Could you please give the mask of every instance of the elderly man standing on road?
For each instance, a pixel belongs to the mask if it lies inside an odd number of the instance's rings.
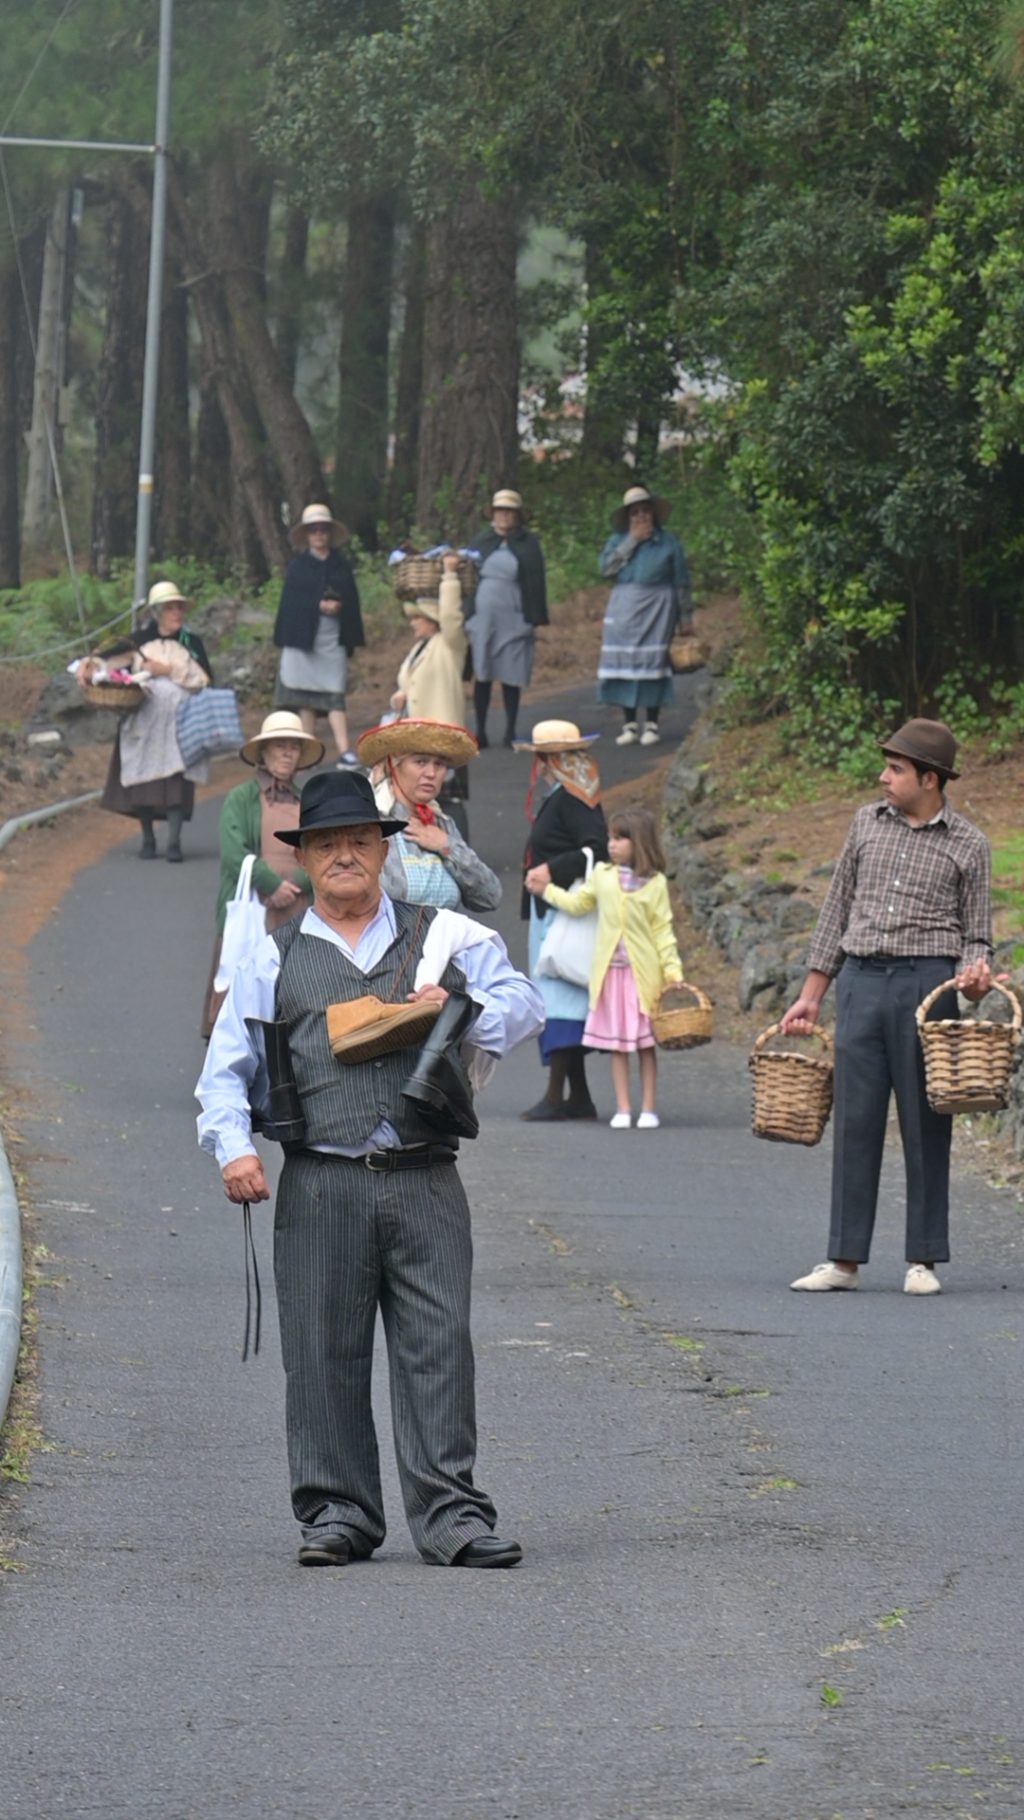
[[[858,810],[840,857],[811,943],[808,972],[799,997],[780,1022],[784,1033],[806,1033],[813,1027],[829,983],[836,974],[834,1144],[828,1260],[790,1284],[797,1291],[857,1289],[859,1266],[868,1260],[874,1225],[890,1092],[896,1095],[906,1170],[906,1294],[933,1295],[941,1288],[934,1266],[950,1257],[948,1231],[949,1174],[952,1118],[934,1113],[928,1104],[916,1016],[917,1007],[932,989],[951,978],[968,999],[979,1000],[989,988],[992,947],[989,845],[979,830],[946,802],[945,785],[957,777],[955,736],[942,722],[914,718],[880,744],[886,761],[880,776],[884,800]],[[936,1001],[930,1016],[957,1016],[953,991]]]
[[[389,836],[403,825],[381,818],[368,780],[359,773],[315,775],[303,788],[298,830],[277,837],[299,848],[315,894],[312,909],[268,936],[255,955],[238,969],[214,1030],[198,1090],[200,1145],[217,1157],[229,1201],[239,1204],[270,1198],[263,1168],[252,1142],[281,1073],[280,1033],[284,1034],[305,1133],[287,1145],[275,1215],[275,1272],[287,1389],[286,1419],[294,1512],[303,1530],[300,1564],[337,1566],[372,1554],[386,1534],[370,1391],[375,1319],[380,1307],[388,1346],[395,1445],[406,1515],[415,1544],[426,1563],[472,1567],[511,1567],[521,1561],[521,1546],[495,1537],[495,1506],[473,1482],[476,1441],[473,1355],[469,1322],[472,1249],[469,1206],[455,1166],[458,1138],[439,1131],[407,1089],[424,1052],[390,1042],[363,1059],[338,1061],[325,1012],[362,1015],[371,994],[402,1022],[420,1000],[444,1005],[451,993],[465,994],[476,1013],[468,1039],[478,1057],[500,1057],[541,1027],[544,1013],[536,987],[514,969],[496,932],[455,913],[393,902],[379,886]],[[443,931],[447,942],[433,983],[414,985],[417,966]]]

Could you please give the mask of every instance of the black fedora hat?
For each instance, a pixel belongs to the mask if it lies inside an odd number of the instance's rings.
[[[291,847],[298,847],[303,834],[319,828],[355,826],[370,824],[378,826],[385,837],[400,832],[405,825],[403,821],[381,817],[369,780],[361,772],[322,772],[309,779],[303,787],[300,800],[300,817],[297,830],[278,831],[276,838]]]

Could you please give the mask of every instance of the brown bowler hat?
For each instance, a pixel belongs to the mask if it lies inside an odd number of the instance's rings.
[[[888,737],[878,742],[884,754],[892,753],[904,757],[933,770],[945,779],[955,780],[961,774],[955,769],[956,739],[949,727],[941,721],[925,718],[913,718]]]

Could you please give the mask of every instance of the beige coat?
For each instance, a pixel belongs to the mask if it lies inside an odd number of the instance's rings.
[[[465,708],[462,677],[466,652],[461,589],[458,577],[446,574],[440,583],[439,606],[440,617],[438,630],[421,646],[414,646],[398,671],[397,687],[406,697],[404,712],[407,717],[433,719],[456,725],[465,724]]]

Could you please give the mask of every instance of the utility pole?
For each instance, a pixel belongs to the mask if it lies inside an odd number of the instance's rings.
[[[166,222],[167,168],[170,113],[173,0],[160,0],[159,47],[151,231],[140,448],[132,625],[134,629],[147,596],[153,492]]]

